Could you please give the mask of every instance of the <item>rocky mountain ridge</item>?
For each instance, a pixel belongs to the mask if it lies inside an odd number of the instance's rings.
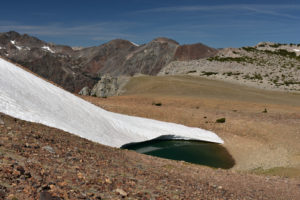
[[[157,38],[146,44],[138,45],[126,40],[118,39],[110,41],[102,45],[85,48],[51,44],[25,34],[23,35],[13,31],[5,33],[0,33],[0,56],[19,64],[27,68],[37,74],[61,86],[65,89],[72,92],[79,92],[84,88],[85,94],[93,94],[100,97],[105,97],[114,95],[120,92],[120,86],[124,85],[128,80],[126,76],[130,77],[138,74],[151,75],[186,75],[203,76],[208,78],[228,81],[267,89],[296,91],[300,91],[300,44],[283,44],[268,42],[261,42],[252,47],[215,49],[204,45],[200,43],[188,45],[181,45],[177,42],[171,39],[165,38]],[[107,81],[103,81],[103,77],[112,77],[109,79],[118,79],[117,83],[112,85]],[[98,92],[90,93],[93,89]]]
[[[155,75],[165,66],[173,60],[188,60],[192,59],[212,56],[216,54],[217,50],[206,46],[202,44],[191,45],[190,49],[188,45],[180,46],[176,41],[166,38],[157,38],[148,43],[139,46],[129,41],[120,39],[113,40],[99,46],[84,48],[74,48],[67,46],[48,43],[26,34],[22,35],[13,31],[4,33],[0,33],[0,56],[22,65],[37,74],[61,86],[67,90],[73,92],[78,92],[85,86],[91,88],[100,80],[103,75],[108,74],[115,77],[122,75],[131,76],[137,74]],[[198,51],[190,51],[195,48]]]
[[[217,56],[188,61],[173,61],[160,71],[158,75],[190,75],[207,77],[208,78],[228,81],[240,84],[244,84],[266,89],[294,91],[300,91],[300,44],[282,44],[267,42],[262,42],[253,47],[231,48],[220,49],[216,55]]]

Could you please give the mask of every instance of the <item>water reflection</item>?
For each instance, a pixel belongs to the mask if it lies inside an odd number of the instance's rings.
[[[204,165],[216,168],[221,168],[228,169],[234,166],[235,162],[234,160],[227,150],[221,145],[213,143],[196,141],[176,140],[152,140],[144,142],[128,144],[123,146],[122,148],[136,151],[137,152],[149,155],[165,158],[176,160],[181,160],[192,163]]]

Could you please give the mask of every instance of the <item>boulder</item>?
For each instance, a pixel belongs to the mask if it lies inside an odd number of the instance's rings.
[[[93,96],[105,98],[109,96],[112,96],[116,94],[118,90],[118,79],[117,77],[113,77],[107,74],[100,77],[102,78],[98,81],[98,82],[93,88],[91,91],[90,95]]]
[[[78,94],[80,95],[89,96],[91,92],[90,88],[87,86],[86,86],[82,88]]]

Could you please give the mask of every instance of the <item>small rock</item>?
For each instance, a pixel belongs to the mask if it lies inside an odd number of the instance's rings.
[[[60,182],[57,184],[61,187],[63,187],[67,185],[67,182],[63,181],[64,182]]]
[[[50,189],[51,190],[55,190],[56,189],[55,185],[51,184],[49,185]]]
[[[19,171],[15,170],[14,169],[12,174],[15,176],[19,177],[21,174]]]
[[[52,195],[48,192],[44,191],[40,193],[40,200],[52,200]]]
[[[16,169],[18,170],[16,171],[19,171],[22,176],[25,172],[24,168],[22,166],[18,166]]]
[[[223,189],[222,186],[218,186],[219,191],[220,190]]]
[[[77,175],[79,179],[84,179],[85,178],[83,174],[79,172],[78,171]]]
[[[13,136],[13,132],[11,131],[7,133],[7,135],[12,136]]]
[[[8,195],[7,199],[10,200],[18,200],[18,198],[16,198],[14,194],[9,194],[11,195]]]
[[[30,173],[31,172],[26,172],[24,175],[26,179],[29,178],[31,178],[32,177]]]
[[[4,122],[0,116],[0,125],[4,125]]]
[[[122,197],[126,197],[127,195],[127,193],[122,189],[119,188],[115,190],[117,194],[121,195]]]
[[[45,170],[43,169],[41,169],[40,174],[43,175],[45,174]]]
[[[111,184],[113,182],[108,178],[106,178],[105,181],[106,183]]]
[[[50,146],[45,146],[41,148],[49,152],[50,153],[55,154],[55,153],[54,149]]]
[[[29,148],[30,148],[32,147],[28,144],[30,143],[25,143],[24,147]]]

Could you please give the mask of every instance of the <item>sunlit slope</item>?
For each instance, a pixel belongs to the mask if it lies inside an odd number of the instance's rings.
[[[285,105],[300,106],[300,93],[273,91],[250,87],[218,80],[210,80],[202,77],[192,76],[181,76],[145,76],[133,77],[125,87],[124,90],[125,91],[124,95],[141,95],[160,96],[158,97],[167,96],[188,97],[221,99],[226,100],[242,101],[261,103],[283,104]]]
[[[175,139],[189,139],[223,143],[222,139],[212,132],[196,128],[192,128],[177,124],[158,121],[137,117],[133,117],[114,113],[106,111],[83,100],[70,93],[43,80],[7,61],[0,59],[0,112],[28,121],[40,123],[67,131],[99,143],[115,147],[119,147],[125,144],[133,142],[138,142],[153,139],[162,136],[168,136]]]

